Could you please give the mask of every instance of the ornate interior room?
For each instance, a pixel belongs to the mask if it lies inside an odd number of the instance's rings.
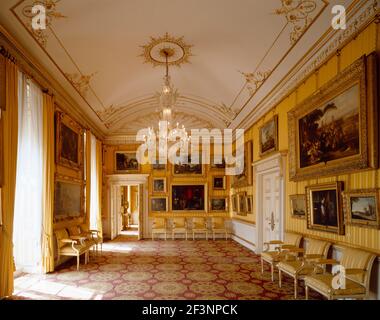
[[[375,0],[112,0],[1,0],[0,16],[0,300],[380,300],[380,173],[379,166],[380,2]]]

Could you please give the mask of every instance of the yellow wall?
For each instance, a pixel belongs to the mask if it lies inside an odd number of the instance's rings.
[[[365,54],[369,54],[376,50],[376,46],[377,38],[376,33],[380,31],[378,25],[374,22],[367,27],[358,37],[353,40],[342,49],[340,55],[335,56],[328,61],[315,73],[303,82],[296,90],[292,92],[270,112],[254,124],[246,133],[246,138],[253,141],[254,153],[254,161],[260,160],[259,151],[259,127],[269,120],[275,115],[278,115],[279,123],[279,151],[288,151],[288,124],[287,113],[299,103],[308,97],[334,77],[342,70],[350,65],[356,60]],[[290,215],[289,201],[287,201],[286,214],[286,230],[313,236],[320,238],[329,239],[334,242],[342,243],[370,249],[380,254],[380,230],[371,229],[354,226],[346,226],[345,235],[341,236],[335,234],[311,230],[307,229],[306,220],[294,218]],[[305,193],[305,187],[313,184],[337,181],[343,181],[345,185],[345,190],[376,188],[380,188],[379,170],[373,170],[371,171],[359,172],[344,175],[297,182],[290,182],[288,174],[286,185],[286,199],[293,194],[301,194]],[[240,218],[255,222],[257,212],[254,215]],[[255,186],[242,189],[250,192],[255,192]]]
[[[149,174],[149,198],[152,196],[167,196],[169,204],[171,198],[170,191],[170,187],[172,183],[191,184],[207,184],[207,192],[208,198],[212,196],[223,196],[228,197],[230,181],[229,177],[226,177],[226,190],[213,190],[212,185],[212,176],[223,176],[225,171],[215,170],[211,170],[206,164],[204,167],[204,173],[201,177],[197,176],[177,177],[172,175],[172,166],[169,164],[166,171],[153,171],[151,165],[143,165],[141,168],[140,173],[145,174]],[[133,151],[137,150],[138,145],[104,145],[104,166],[106,175],[110,175],[115,174],[115,151]],[[153,194],[152,181],[153,177],[166,177],[167,192],[164,194]],[[197,215],[206,216],[229,216],[229,212],[223,213],[215,213],[207,212],[201,213],[186,212],[182,213],[175,213],[176,216],[193,216]],[[149,213],[149,217],[162,216],[172,216],[171,211],[165,214]],[[107,205],[103,204],[103,211],[105,217],[109,214],[106,211]],[[206,199],[207,202],[206,207],[208,207],[208,199]]]

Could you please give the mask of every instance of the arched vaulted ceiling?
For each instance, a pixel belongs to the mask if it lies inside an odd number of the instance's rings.
[[[160,65],[154,66],[144,53],[144,48],[155,39],[164,37],[166,33],[188,45],[189,53],[186,60],[178,66],[172,65],[170,71],[172,82],[179,92],[174,121],[189,128],[215,128],[238,127],[256,107],[297,64],[331,27],[331,9],[334,4],[345,4],[348,9],[354,8],[361,1],[351,0],[233,0],[111,0],[1,0],[0,21],[43,65],[59,81],[92,121],[107,136],[133,135],[140,129],[157,124],[158,119],[156,94],[163,84],[164,67]],[[42,2],[47,8],[48,20],[47,29],[36,33],[31,27],[31,6]]]

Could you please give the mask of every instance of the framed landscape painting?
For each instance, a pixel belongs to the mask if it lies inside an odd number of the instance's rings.
[[[234,176],[232,177],[233,185],[234,188],[243,187],[252,185],[253,181],[253,172],[252,168],[253,154],[253,146],[252,141],[247,141],[244,146],[244,157],[240,160],[244,161],[244,168],[243,172],[239,175]]]
[[[191,156],[187,156],[189,157],[186,160],[181,163],[175,164],[171,167],[173,167],[173,175],[179,176],[194,175],[203,175],[203,165],[201,164],[192,164],[191,161]]]
[[[274,116],[274,117],[260,128],[259,133],[260,156],[262,156],[273,152],[278,150],[278,116]]]
[[[291,215],[292,217],[305,219],[306,217],[306,196],[305,194],[301,194],[299,195],[293,195],[289,196],[290,200],[290,207]]]
[[[246,198],[246,193],[244,192],[238,194],[238,209],[237,214],[241,216],[245,216],[247,215]]]
[[[249,195],[247,196],[246,197],[246,208],[247,214],[253,214],[253,197]]]
[[[365,190],[355,190],[348,192],[344,193],[345,202],[345,209],[347,224],[378,229],[380,228],[379,203],[379,189],[367,189]]]
[[[166,197],[151,197],[150,202],[150,212],[153,213],[164,213],[168,211],[168,198]]]
[[[64,179],[55,181],[54,215],[54,222],[58,222],[64,220],[68,220],[76,218],[83,216],[83,203],[84,195],[83,184],[80,182],[66,180],[62,180]]]
[[[228,208],[228,198],[224,197],[211,197],[210,200],[210,211],[215,213],[216,212],[226,212]]]
[[[138,161],[136,156],[136,152],[132,151],[116,151],[115,154],[115,169],[116,173],[136,173],[140,172],[140,165]]]
[[[74,169],[78,169],[82,167],[83,149],[83,130],[78,124],[65,114],[60,112],[56,112],[56,163]]]
[[[307,207],[307,224],[309,229],[324,231],[335,233],[340,235],[344,235],[344,228],[342,204],[342,198],[341,194],[343,189],[343,183],[341,182],[310,186],[306,187]]]
[[[353,64],[324,86],[315,94],[303,102],[288,114],[289,130],[289,154],[290,178],[295,181],[309,179],[319,176],[334,175],[351,172],[357,170],[378,167],[378,113],[375,95],[376,82],[375,71],[375,59],[372,55],[360,59]]]
[[[213,176],[213,189],[216,190],[225,190],[226,188],[226,177],[224,176]]]

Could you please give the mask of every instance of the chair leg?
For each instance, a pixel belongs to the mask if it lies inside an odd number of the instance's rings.
[[[208,232],[206,230],[206,241],[208,241]]]
[[[297,299],[298,297],[298,281],[297,276],[294,280],[294,298]]]
[[[213,232],[213,241],[215,241],[215,232]]]
[[[152,241],[154,241],[154,233],[152,231]]]
[[[188,234],[186,230],[185,235],[186,242],[188,239]]]
[[[195,239],[195,235],[193,231],[193,242]]]
[[[80,257],[81,256],[77,255],[77,271],[79,271]]]
[[[262,258],[261,259],[261,274],[265,273],[264,272],[264,262]]]
[[[305,300],[308,300],[309,298],[309,288],[306,284],[305,289]]]
[[[274,267],[272,263],[271,265],[271,279],[273,283],[274,281]]]
[[[281,289],[282,285],[282,273],[280,269],[279,270],[279,286]]]
[[[173,230],[172,235],[172,240],[175,240],[175,234]]]

